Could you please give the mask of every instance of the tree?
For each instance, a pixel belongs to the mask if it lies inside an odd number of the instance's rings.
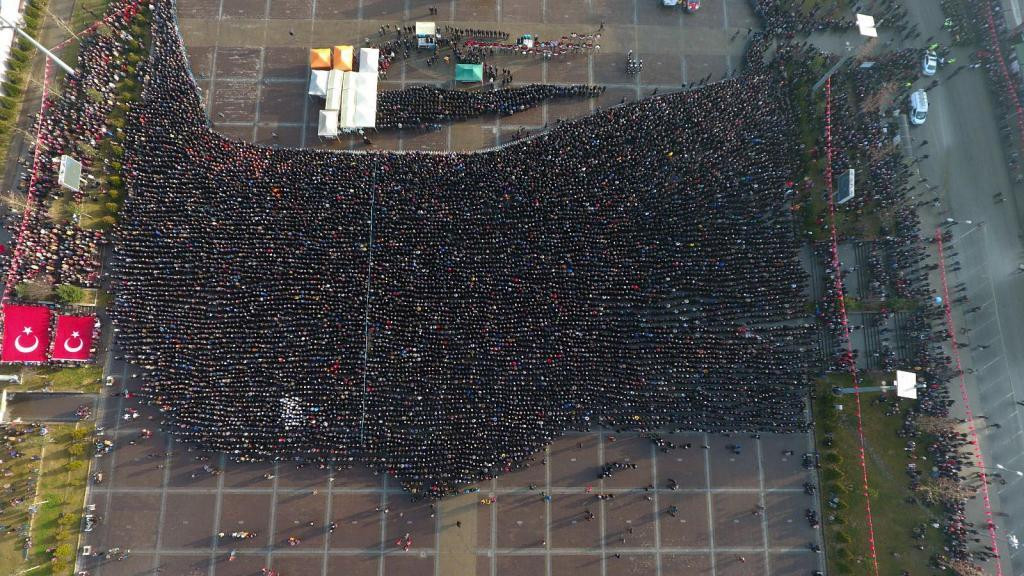
[[[66,304],[71,304],[82,301],[85,297],[85,293],[83,289],[79,287],[67,284],[63,284],[56,287],[56,296],[59,301]]]
[[[55,550],[54,555],[56,558],[60,558],[66,561],[72,557],[74,550],[70,543],[65,542],[58,545]]]
[[[926,503],[952,502],[956,502],[969,499],[977,492],[977,488],[967,484],[959,480],[946,477],[941,477],[936,480],[931,480],[923,482],[918,485],[917,490]]]
[[[979,567],[965,560],[958,559],[948,561],[948,565],[957,576],[984,576],[985,572]]]
[[[72,443],[68,448],[69,454],[77,458],[83,455],[85,451],[84,445],[79,443]],[[77,460],[70,462],[72,463],[77,462]]]
[[[952,418],[939,417],[928,415],[921,415],[916,418],[915,422],[918,429],[926,434],[936,435],[945,433],[955,429],[956,421]]]

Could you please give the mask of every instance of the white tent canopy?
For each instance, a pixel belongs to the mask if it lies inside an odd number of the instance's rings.
[[[376,123],[377,94],[378,78],[377,74],[372,72],[364,73],[350,73],[346,75],[345,88],[340,111],[339,124],[342,129],[351,129],[373,127]]]
[[[358,69],[360,73],[378,73],[379,55],[379,49],[371,48],[361,48],[359,54],[359,67]]]
[[[338,134],[338,119],[339,115],[338,111],[323,110],[319,112],[318,127],[318,136],[325,137],[336,137]]]
[[[359,73],[353,75],[353,85],[351,91],[354,95],[354,113],[352,117],[352,126],[360,128],[376,126],[376,118],[378,78],[376,73]]]
[[[340,105],[339,125],[344,129],[348,129],[354,127],[355,104],[354,77],[358,74],[349,72],[345,74],[345,78],[343,84],[343,88]]]
[[[330,70],[329,75],[326,96],[325,110],[332,110],[336,111],[340,109],[342,99],[343,83],[345,72],[338,70]]]
[[[312,70],[308,90],[308,94],[312,96],[327,97],[327,92],[329,71],[325,70]]]

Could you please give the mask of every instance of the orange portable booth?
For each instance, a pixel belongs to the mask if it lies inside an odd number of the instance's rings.
[[[331,68],[331,50],[326,48],[321,49],[310,49],[310,69],[326,70]]]
[[[333,69],[344,71],[353,71],[354,50],[352,45],[339,45],[333,47]]]

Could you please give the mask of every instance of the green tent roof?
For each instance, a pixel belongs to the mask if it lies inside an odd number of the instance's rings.
[[[482,64],[457,64],[455,71],[455,80],[461,82],[481,82],[483,78],[483,69]]]

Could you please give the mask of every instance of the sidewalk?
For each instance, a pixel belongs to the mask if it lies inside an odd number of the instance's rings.
[[[1024,4],[1022,4],[1021,0],[1000,0],[1002,7],[1002,12],[1006,20],[1007,27],[1011,29],[1022,24],[1022,18],[1024,18]]]

